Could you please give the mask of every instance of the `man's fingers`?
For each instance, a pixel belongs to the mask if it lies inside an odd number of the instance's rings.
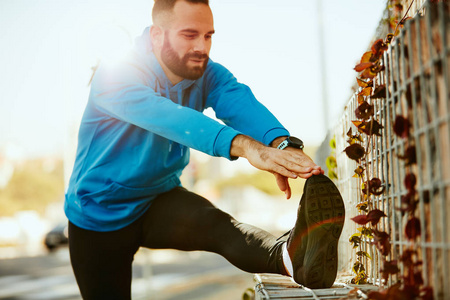
[[[291,189],[288,180],[288,178],[276,173],[274,175],[276,179],[277,184],[280,190],[284,192],[286,194],[286,198],[289,199],[290,199],[291,195]]]

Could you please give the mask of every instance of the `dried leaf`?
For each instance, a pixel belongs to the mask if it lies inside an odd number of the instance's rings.
[[[358,273],[363,272],[365,271],[365,267],[364,266],[361,262],[357,261],[356,261],[353,266],[352,269],[355,274],[360,274]]]
[[[344,149],[346,150],[344,150],[348,157],[353,160],[358,161],[365,155],[365,149],[360,145],[356,143],[355,143]]]
[[[352,121],[352,122],[358,129],[361,133],[364,133],[368,135],[374,135],[381,136],[380,130],[384,127],[376,120],[373,119],[367,122],[365,121]]]
[[[375,57],[379,58],[383,53],[383,52],[387,50],[388,48],[387,44],[384,43],[383,39],[377,39],[373,44],[371,48],[373,55],[373,57]]]
[[[405,250],[404,250],[402,254],[400,259],[405,267],[408,267],[413,265],[413,257],[416,253],[416,251],[415,250],[407,249]]]
[[[408,120],[402,116],[397,116],[394,123],[394,131],[396,135],[403,138],[407,138],[409,134],[410,124]]]
[[[383,187],[380,179],[378,178],[372,178],[369,183],[369,190],[371,194],[376,195],[381,195],[384,191],[384,187]]]
[[[366,52],[362,55],[360,63],[373,62],[377,60],[373,60],[372,57],[373,56],[372,51],[368,51]]]
[[[387,282],[389,275],[398,273],[400,271],[398,267],[396,259],[392,261],[385,261],[383,265],[383,267],[381,271],[382,272],[382,276]]]
[[[406,165],[409,165],[417,163],[417,159],[415,146],[411,145],[405,151],[404,155],[399,155],[398,157],[401,159],[405,160]]]
[[[416,177],[413,173],[408,173],[410,174],[406,174],[404,180],[404,184],[408,191],[413,192],[411,191],[415,191],[415,186],[417,182]]]
[[[363,251],[360,251],[356,252],[356,255],[359,256],[364,256],[370,259],[372,259],[371,257],[367,252]]]
[[[360,227],[356,229],[361,232],[361,235],[363,235],[369,238],[373,238],[373,232],[371,228],[365,227]]]
[[[372,94],[371,99],[382,99],[386,98],[386,86],[384,85],[380,85],[376,87]]]
[[[421,235],[420,221],[418,218],[414,217],[410,218],[412,219],[409,219],[405,227],[405,233],[408,239],[413,240]]]
[[[366,87],[362,89],[361,92],[358,93],[358,95],[365,96],[370,96],[372,92],[372,87]]]
[[[349,239],[349,242],[353,244],[353,248],[357,248],[360,244],[361,242],[361,238],[359,233],[357,233],[353,234]]]
[[[362,211],[367,212],[368,210],[368,203],[366,200],[365,202],[359,203],[356,207],[359,211],[360,212]]]
[[[353,177],[359,178],[363,178],[365,169],[361,166],[358,166],[354,171],[355,175]]]
[[[369,80],[371,81],[365,81],[359,78],[356,78],[357,80],[358,85],[363,88],[370,87],[374,86],[373,85],[373,81]]]
[[[376,246],[382,255],[385,256],[389,255],[391,247],[391,245],[389,239],[389,235],[385,232],[383,231],[373,230],[374,241],[376,245]]]
[[[373,65],[373,63],[371,62],[363,62],[365,63],[360,63],[355,66],[354,69],[357,72],[361,72],[368,68],[372,67]]]
[[[394,36],[392,33],[388,33],[390,34],[387,34],[385,41],[386,44],[390,44]]]
[[[420,292],[421,293],[420,298],[421,296],[421,300],[432,300],[433,298],[433,291],[432,287],[427,287],[429,286],[422,288]]]
[[[357,98],[358,104],[363,104],[361,103],[365,102],[365,97],[361,95],[357,95]]]
[[[358,119],[362,119],[366,120],[370,118],[370,117],[374,115],[374,107],[365,101],[357,107],[355,111],[355,115]]]

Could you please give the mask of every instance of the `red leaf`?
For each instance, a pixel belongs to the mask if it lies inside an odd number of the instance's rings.
[[[407,250],[404,250],[400,259],[402,262],[404,266],[408,268],[408,267],[413,265],[413,255],[417,254],[415,250],[411,250],[405,249]]]
[[[367,215],[359,215],[353,218],[350,219],[352,220],[358,224],[362,225],[366,225],[369,221],[368,219],[367,221]]]
[[[405,154],[402,156],[397,156],[401,159],[404,159],[407,166],[408,165],[409,165],[417,163],[417,159],[415,146],[410,146],[405,150]]]
[[[416,177],[413,173],[408,173],[410,174],[406,174],[404,180],[404,184],[407,189],[407,190],[411,192],[415,190],[415,186],[417,182]]]
[[[389,275],[398,273],[400,271],[397,265],[397,261],[395,260],[393,261],[386,261],[384,262],[382,270],[381,270],[383,278],[387,281]]]
[[[386,98],[386,86],[384,85],[378,85],[373,92],[371,99],[377,99]]]
[[[417,207],[418,202],[415,197],[416,193],[413,189],[412,191],[410,191],[405,195],[401,197],[401,201],[402,205],[401,208],[398,209],[404,213],[404,212],[408,212],[412,214],[414,214],[415,211]]]
[[[381,291],[373,291],[369,292],[368,297],[369,299],[376,300],[385,300],[386,298],[386,291],[388,290],[385,290]]]
[[[381,136],[380,130],[384,127],[377,121],[373,119],[372,120],[367,122],[365,121],[352,121],[353,124],[357,127],[359,131],[368,135],[374,135]]]
[[[386,217],[386,214],[382,211],[378,209],[376,209],[369,211],[369,213],[367,215],[367,220],[370,221],[373,226],[375,226],[379,221],[381,217]]]
[[[359,105],[357,109],[355,111],[355,115],[358,119],[362,119],[366,120],[370,118],[370,117],[374,115],[374,107],[365,101],[360,105]]]
[[[420,221],[418,218],[414,217],[407,222],[407,223],[405,227],[405,233],[408,239],[413,240],[421,235]]]
[[[433,291],[432,287],[423,287],[421,291],[421,299],[424,300],[432,300],[433,298]]]
[[[369,190],[371,194],[377,195],[381,195],[384,191],[384,187],[382,187],[382,184],[380,179],[378,178],[372,178],[369,183]]]
[[[409,133],[410,124],[408,120],[408,119],[405,118],[401,116],[397,116],[394,123],[394,131],[396,135],[403,138],[407,138]]]
[[[369,62],[362,62],[364,63],[360,63],[355,66],[354,69],[356,72],[360,72],[364,70],[373,66],[373,63]]]
[[[387,43],[386,45],[382,39],[377,39],[373,44],[371,48],[373,55],[373,57],[380,57],[383,53],[383,52],[387,50],[388,48]]]
[[[354,144],[353,144],[344,149],[344,150],[349,158],[353,160],[358,161],[365,155],[365,149],[360,145],[356,143]]]
[[[374,241],[378,249],[383,256],[385,256],[389,255],[391,247],[390,241],[389,240],[389,236],[386,232],[375,230],[373,230]]]

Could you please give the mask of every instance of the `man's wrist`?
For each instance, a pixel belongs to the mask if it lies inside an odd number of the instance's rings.
[[[276,148],[288,137],[286,136],[276,137],[271,143],[270,146]]]

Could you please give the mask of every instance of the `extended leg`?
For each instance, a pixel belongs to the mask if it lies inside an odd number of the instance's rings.
[[[283,242],[277,241],[273,235],[263,230],[247,224],[240,223],[228,214],[218,209],[210,202],[202,197],[183,188],[176,188],[155,199],[143,219],[142,228],[144,235],[143,246],[156,249],[170,248],[189,251],[194,250],[204,250],[220,254],[237,267],[247,272],[262,273],[273,273],[286,274],[282,262],[281,246]]]

